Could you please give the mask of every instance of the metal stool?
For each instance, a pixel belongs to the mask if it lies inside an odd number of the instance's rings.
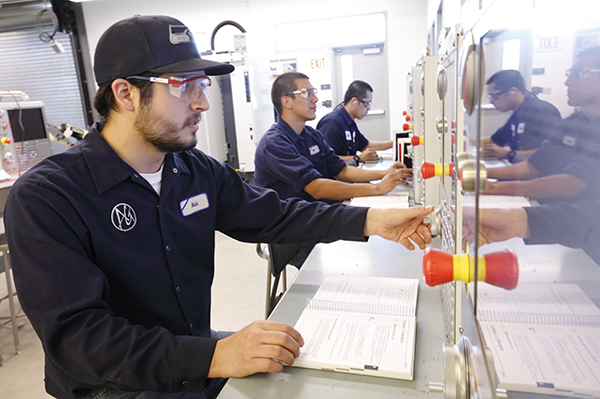
[[[12,326],[16,355],[21,353],[18,334],[17,313],[15,308],[14,297],[16,294],[13,289],[12,283],[10,259],[8,254],[9,250],[6,240],[5,234],[0,234],[0,251],[3,256],[3,269],[5,270],[0,269],[0,272],[4,271],[5,272],[7,287],[7,297],[0,300],[9,299],[10,318]],[[5,363],[0,353],[0,364],[4,365]]]

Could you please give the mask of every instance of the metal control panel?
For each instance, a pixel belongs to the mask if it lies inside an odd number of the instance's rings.
[[[46,122],[43,103],[38,101],[0,102],[0,156],[2,167],[9,174],[21,173],[27,170],[52,153],[51,143],[46,130]]]

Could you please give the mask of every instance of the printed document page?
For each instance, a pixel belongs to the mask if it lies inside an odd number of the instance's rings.
[[[578,395],[600,395],[600,329],[596,327],[566,326],[485,322],[481,324],[487,345],[492,351],[495,369],[500,383],[498,387],[509,390],[567,396]]]
[[[294,366],[412,380],[413,371],[416,329],[416,303],[418,287],[418,279],[403,279],[333,275],[328,275],[313,298],[308,303],[295,327],[303,336],[305,343],[300,355],[294,362]]]

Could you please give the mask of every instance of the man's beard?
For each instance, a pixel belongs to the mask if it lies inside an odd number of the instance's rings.
[[[141,104],[140,112],[137,116],[133,126],[139,134],[149,143],[162,152],[176,152],[185,151],[194,148],[197,143],[197,139],[194,134],[187,143],[178,135],[189,123],[201,119],[201,115],[197,114],[187,119],[182,125],[178,126],[174,123],[168,121],[163,117],[157,115],[148,104]]]

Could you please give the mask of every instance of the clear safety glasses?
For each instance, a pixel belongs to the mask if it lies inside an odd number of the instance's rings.
[[[190,104],[198,100],[203,92],[207,96],[208,89],[211,85],[211,81],[209,77],[205,76],[198,76],[190,78],[169,77],[169,78],[135,76],[131,76],[126,79],[136,79],[149,81],[155,83],[167,84],[169,87],[169,93],[183,101]]]
[[[298,90],[286,93],[286,96],[290,96],[294,94],[300,94],[303,98],[311,100],[318,92],[317,88],[311,87],[313,88],[305,88]]]
[[[595,73],[600,72],[600,69],[592,69],[585,68],[581,69],[568,69],[565,73],[566,76],[573,79],[578,80],[582,80],[586,79],[590,77],[592,73]]]
[[[370,109],[372,105],[372,101],[367,101],[359,99],[357,100],[362,103],[365,108]]]

